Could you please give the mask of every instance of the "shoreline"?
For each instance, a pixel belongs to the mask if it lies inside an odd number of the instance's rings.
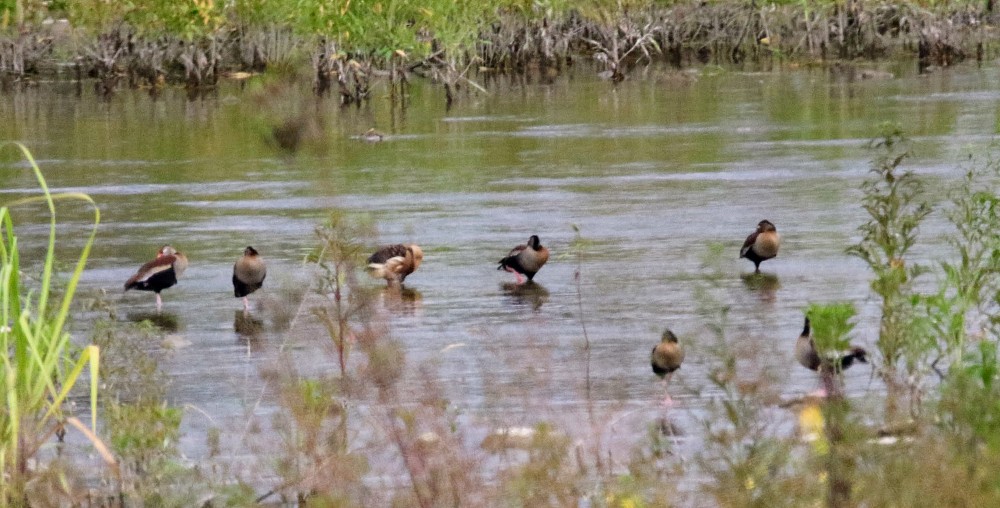
[[[600,76],[614,83],[623,80],[639,67],[661,62],[678,69],[709,65],[737,66],[814,65],[860,61],[886,61],[915,58],[919,69],[947,66],[970,59],[987,60],[997,53],[996,15],[991,5],[955,4],[926,9],[918,4],[851,2],[841,5],[820,2],[791,5],[686,2],[665,7],[650,4],[631,11],[620,4],[542,12],[498,7],[454,7],[447,26],[435,18],[418,19],[419,13],[412,13],[401,27],[358,13],[351,31],[337,32],[338,26],[306,30],[292,22],[279,23],[240,16],[238,3],[218,8],[216,22],[202,26],[201,18],[181,19],[177,28],[146,26],[126,12],[91,25],[112,27],[101,30],[64,18],[23,25],[15,34],[0,35],[0,75],[5,86],[44,77],[96,80],[98,93],[109,94],[123,88],[157,88],[179,84],[191,89],[212,88],[222,76],[241,78],[263,73],[311,78],[316,95],[338,95],[344,104],[367,101],[372,80],[385,79],[402,94],[409,80],[418,75],[441,84],[449,105],[462,88],[480,89],[483,74],[535,74],[541,79],[552,79],[570,66],[593,63]],[[390,45],[380,28],[397,30]]]

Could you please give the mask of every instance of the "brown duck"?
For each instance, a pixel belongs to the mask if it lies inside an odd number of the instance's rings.
[[[776,257],[780,246],[780,237],[773,223],[765,219],[759,222],[757,229],[747,237],[740,251],[740,258],[746,258],[755,263],[755,274],[760,272],[759,265],[764,261]]]
[[[161,291],[177,284],[177,279],[181,276],[188,265],[188,261],[185,255],[177,251],[171,245],[164,245],[158,252],[156,258],[142,265],[135,274],[126,281],[124,287],[126,292],[131,289],[155,292],[156,298],[157,312],[162,308]]]
[[[541,245],[538,235],[531,235],[528,240],[527,244],[519,245],[515,247],[502,259],[499,262],[498,270],[505,270],[515,274],[518,283],[523,283],[522,274],[526,276],[528,281],[532,281],[534,276],[549,259],[549,250],[545,247]]]
[[[234,288],[234,294],[236,298],[243,298],[244,310],[249,312],[249,304],[247,296],[252,293],[261,288],[266,275],[266,266],[263,259],[255,249],[251,246],[247,246],[244,250],[242,256],[234,263],[232,280]]]
[[[664,380],[664,384],[665,392],[668,387],[670,379],[675,371],[679,369],[684,359],[685,353],[679,343],[677,338],[671,330],[668,329],[663,332],[660,343],[653,348],[650,355],[650,361],[653,373]],[[668,391],[663,403],[669,406],[672,402]]]
[[[372,277],[385,279],[388,285],[395,283],[402,284],[407,276],[413,273],[421,264],[423,257],[422,249],[415,244],[395,244],[381,247],[367,259],[367,271]]]

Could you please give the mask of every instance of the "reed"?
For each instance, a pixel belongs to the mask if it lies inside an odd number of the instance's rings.
[[[99,348],[90,345],[78,350],[72,343],[70,335],[65,329],[74,295],[92,246],[100,219],[100,212],[92,198],[82,193],[51,193],[41,172],[28,149],[20,143],[10,143],[18,149],[30,166],[44,195],[20,199],[0,208],[0,337],[0,348],[7,353],[0,358],[0,392],[5,393],[5,402],[0,418],[0,488],[6,503],[18,503],[22,498],[26,481],[30,476],[28,462],[39,450],[43,443],[62,430],[65,417],[62,407],[67,396],[77,383],[84,369],[89,367],[90,381],[91,428],[96,430],[98,383]],[[55,204],[56,200],[79,200],[91,205],[94,211],[93,227],[65,286],[60,300],[54,304],[50,301],[57,289],[53,280],[54,274],[57,220]],[[19,248],[10,209],[17,206],[41,201],[47,205],[50,217],[48,244],[39,286],[27,287],[20,263]]]

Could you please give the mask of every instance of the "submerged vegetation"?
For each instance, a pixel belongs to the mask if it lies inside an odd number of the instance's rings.
[[[144,0],[127,2],[88,0],[41,2],[25,0],[0,4],[0,71],[8,82],[69,65],[73,78],[94,77],[97,89],[108,94],[123,84],[159,89],[167,83],[179,83],[195,89],[213,86],[221,76],[253,72],[310,69],[317,94],[337,93],[345,104],[369,100],[371,79],[387,78],[395,99],[415,73],[441,83],[449,105],[464,90],[483,90],[484,77],[492,73],[538,72],[542,79],[550,79],[575,62],[595,62],[601,75],[615,82],[624,79],[634,67],[661,60],[677,67],[702,64],[761,64],[883,58],[895,55],[917,56],[921,66],[945,66],[969,58],[985,59],[996,50],[991,28],[997,20],[991,2],[888,3],[867,1],[841,3],[818,0],[802,2],[660,2],[652,0],[524,1],[437,0],[183,1]]]

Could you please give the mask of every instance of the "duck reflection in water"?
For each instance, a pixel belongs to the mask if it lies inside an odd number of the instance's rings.
[[[237,337],[237,344],[245,344],[249,350],[255,351],[260,350],[263,340],[264,321],[243,310],[235,310],[234,315],[233,327]]]
[[[380,289],[384,307],[393,311],[412,316],[422,309],[422,293],[415,289],[404,287],[391,286]]]
[[[777,275],[759,272],[754,273],[747,273],[741,274],[741,280],[748,291],[757,292],[761,300],[769,302],[776,300],[776,291],[781,288],[780,280]]]
[[[550,294],[548,290],[540,284],[531,280],[521,283],[503,282],[500,286],[501,290],[505,295],[510,297],[511,302],[515,305],[528,305],[534,310],[539,310],[543,304],[548,301]]]
[[[677,423],[667,416],[661,416],[657,421],[659,433],[664,436],[675,438],[685,435],[682,429]]]
[[[144,321],[148,321],[158,328],[166,332],[177,332],[181,327],[181,323],[177,314],[166,312],[131,312],[126,315],[126,319],[131,322],[140,323]]]

